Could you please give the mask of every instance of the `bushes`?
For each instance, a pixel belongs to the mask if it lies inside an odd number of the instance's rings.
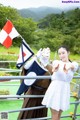
[[[11,93],[7,90],[0,90],[0,95],[9,95]]]

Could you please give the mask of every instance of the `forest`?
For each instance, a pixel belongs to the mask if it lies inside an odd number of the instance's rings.
[[[40,21],[35,21],[31,18],[23,18],[20,14],[17,9],[13,8],[12,8],[9,6],[7,7],[0,4],[0,30],[2,29],[5,24],[8,18],[12,22],[16,29],[19,33],[26,41],[30,46],[37,49],[45,47],[51,47],[49,48],[53,51],[56,51],[59,46],[63,45],[67,45],[70,49],[71,52],[75,54],[80,54],[80,9],[78,8],[73,9],[75,10],[70,10],[66,12],[64,12],[64,11],[58,14],[55,13],[49,14],[45,17],[39,20]],[[11,46],[20,46],[21,42],[22,41],[20,37],[13,39],[13,45]]]

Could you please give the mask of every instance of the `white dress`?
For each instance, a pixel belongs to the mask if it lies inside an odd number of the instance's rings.
[[[65,73],[63,70],[64,65],[65,63],[61,61],[55,60],[53,63],[53,65],[55,65],[59,64],[59,68],[57,72],[54,72],[51,78],[52,79],[51,83],[48,88],[43,99],[42,104],[49,108],[51,108],[58,111],[60,110],[65,111],[69,109],[70,103],[70,82],[72,79],[75,72],[78,68],[78,63],[74,62],[70,63],[72,62],[66,63],[66,67],[69,67],[72,63],[74,66],[74,70],[69,70],[68,73]]]

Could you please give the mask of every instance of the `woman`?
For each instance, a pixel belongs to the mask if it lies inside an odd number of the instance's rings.
[[[52,116],[52,120],[60,120],[60,119],[62,112],[68,110],[70,105],[70,82],[72,79],[75,72],[78,68],[78,63],[74,62],[71,62],[69,59],[69,55],[70,53],[68,49],[66,48],[68,47],[62,46],[58,49],[58,53],[60,60],[57,60],[53,61],[53,65],[52,72],[53,72],[51,80],[52,80],[52,81],[47,90],[43,99],[42,104],[51,109]]]

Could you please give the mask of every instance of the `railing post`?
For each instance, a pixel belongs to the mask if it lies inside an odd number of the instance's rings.
[[[74,112],[72,119],[72,120],[76,120],[77,116],[76,118],[77,108],[79,104],[80,103],[76,103],[75,105]],[[79,88],[78,95],[76,99],[76,101],[79,101],[80,97],[80,85],[79,83]]]

